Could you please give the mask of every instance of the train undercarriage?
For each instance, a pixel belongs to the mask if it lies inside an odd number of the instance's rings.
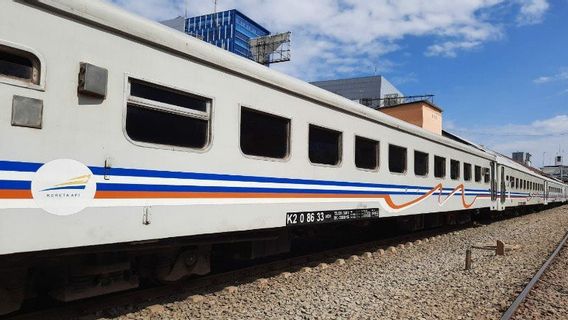
[[[229,268],[245,261],[251,263],[259,259],[281,256],[296,252],[323,249],[356,241],[376,239],[377,235],[387,237],[404,232],[411,232],[451,225],[464,225],[476,220],[486,220],[502,216],[523,214],[539,210],[543,206],[531,206],[524,208],[515,208],[497,213],[487,210],[476,210],[442,213],[437,213],[344,223],[265,230],[195,237],[155,240],[116,245],[112,245],[4,256],[0,261],[0,315],[17,311],[25,304],[47,299],[64,302],[73,301],[150,285],[156,285],[174,282],[184,278],[203,275]]]

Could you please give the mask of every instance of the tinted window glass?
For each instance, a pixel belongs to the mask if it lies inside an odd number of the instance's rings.
[[[446,159],[442,157],[436,156],[434,158],[434,173],[435,177],[440,178],[444,178],[446,175]]]
[[[428,175],[429,167],[429,162],[428,164],[429,156],[427,153],[416,151],[414,153],[414,166],[415,174],[419,176],[424,176]]]
[[[274,158],[285,158],[288,154],[290,120],[285,118],[255,111],[247,108],[242,108],[241,113],[240,141],[241,149],[244,154]]]
[[[207,105],[208,101],[200,97],[198,97],[185,93],[176,91],[176,90],[159,86],[136,80],[131,80],[131,96],[133,96],[177,106],[180,107],[206,112],[207,110]]]
[[[480,182],[481,180],[481,167],[479,166],[475,166],[474,168],[475,180],[476,182]]]
[[[310,125],[309,130],[309,157],[311,162],[314,163],[332,165],[337,165],[340,161],[340,145],[341,133],[333,130],[327,129],[313,125]]]
[[[471,164],[467,163],[464,163],[464,179],[465,181],[469,181],[471,180],[471,176],[472,172],[471,173],[472,168]]]
[[[394,145],[389,145],[389,168],[390,172],[397,173],[402,173],[406,172],[407,164],[407,150],[406,148]]]
[[[205,146],[207,139],[207,132],[208,122],[203,120],[147,109],[129,105],[127,109],[127,113],[126,130],[130,138],[137,141],[167,145],[192,148],[201,148]]]
[[[379,142],[369,139],[357,136],[355,138],[355,161],[356,167],[366,169],[376,169],[378,166]]]
[[[39,84],[39,59],[30,53],[0,45],[0,75],[28,81],[35,84]]]
[[[170,104],[177,104],[173,107],[188,107],[187,102],[192,101],[206,106],[210,104],[210,99],[172,91],[165,87],[149,84],[136,80],[130,79],[131,90],[128,102],[126,121],[126,131],[129,137],[136,141],[172,146],[192,148],[202,148],[207,144],[209,137],[209,114],[201,115],[196,115],[189,113],[180,113],[178,109],[168,106],[162,105],[161,101]],[[147,100],[142,102],[135,99],[142,98]],[[184,100],[184,94],[188,99]],[[157,100],[149,100],[153,97]]]
[[[455,180],[459,179],[460,175],[460,162],[456,160],[451,160],[450,163],[450,173],[451,179]]]

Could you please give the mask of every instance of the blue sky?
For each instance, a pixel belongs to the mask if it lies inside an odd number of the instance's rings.
[[[273,32],[292,31],[292,61],[274,66],[275,69],[307,81],[382,74],[407,95],[430,93],[435,94],[435,102],[444,109],[444,126],[451,131],[508,155],[514,151],[526,151],[533,154],[533,164],[540,166],[544,160],[548,165],[559,151],[568,161],[568,34],[568,0],[313,0],[218,0],[218,10],[237,8]],[[187,8],[189,16],[212,12],[213,0],[108,0],[128,10],[155,20],[162,20],[182,15]]]

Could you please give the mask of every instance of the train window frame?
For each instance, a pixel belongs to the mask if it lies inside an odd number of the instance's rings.
[[[409,148],[398,145],[389,143],[388,146],[388,155],[387,153],[388,161],[388,167],[389,173],[393,174],[402,175],[406,175],[408,171],[408,149]],[[404,170],[400,172],[398,171],[392,171],[391,166],[391,156],[392,152],[391,151],[391,147],[398,148],[404,150]]]
[[[307,154],[309,163],[315,166],[338,168],[342,166],[343,162],[343,149],[344,145],[343,140],[344,132],[324,126],[313,123],[308,123],[307,139],[308,145],[307,143],[308,150]],[[312,127],[326,131],[336,132],[339,134],[338,139],[337,147],[338,151],[338,161],[334,164],[330,164],[315,162],[312,161],[310,153],[310,128]]]
[[[484,178],[483,179],[485,184],[490,184],[491,182],[491,169],[488,167],[484,167],[482,170],[482,174]]]
[[[27,80],[24,78],[15,77],[7,75],[0,74],[0,83],[24,88],[39,91],[45,91],[46,73],[46,65],[44,57],[37,51],[31,48],[16,43],[0,40],[0,51],[3,50],[10,54],[23,57],[23,58],[32,60],[32,67],[33,71],[36,75],[37,80]]]
[[[289,161],[291,154],[291,142],[292,120],[291,118],[283,115],[258,109],[244,104],[239,104],[239,111],[239,149],[243,157],[259,160],[275,161],[284,162]],[[272,157],[260,155],[249,154],[244,151],[242,147],[243,140],[242,139],[242,130],[243,126],[242,124],[243,110],[245,109],[249,111],[255,113],[272,117],[284,119],[288,121],[287,127],[286,140],[286,153],[284,157],[280,158],[276,157]]]
[[[472,164],[470,163],[463,162],[463,175],[464,181],[471,181],[472,179]],[[470,169],[466,169],[467,166]]]
[[[445,179],[447,175],[447,158],[442,156],[434,155],[434,177],[438,179]],[[438,158],[439,160],[443,161],[443,167],[442,165],[443,171],[441,175],[437,175],[436,173],[437,165],[436,166]]]
[[[419,177],[426,178],[429,176],[430,162],[430,155],[429,153],[414,149],[414,172],[415,176]],[[423,174],[419,174],[417,173],[416,160],[417,156],[416,158],[417,153],[422,154],[426,156],[425,169],[425,173]]]
[[[380,166],[380,152],[381,154],[380,148],[381,142],[378,140],[373,139],[360,135],[355,134],[354,136],[353,155],[353,165],[354,163],[356,169],[369,172],[376,172],[379,170]],[[372,142],[376,144],[376,151],[375,149],[376,157],[376,163],[375,167],[371,169],[372,168],[359,167],[357,164],[357,140],[358,138],[364,140]]]
[[[482,182],[482,177],[483,179],[482,172],[482,167],[478,165],[475,165],[474,168],[474,181],[478,183]]]
[[[122,127],[123,133],[128,141],[137,146],[149,148],[182,152],[205,153],[211,148],[213,140],[213,128],[214,110],[215,98],[204,94],[157,81],[151,80],[144,77],[137,76],[130,74],[125,74],[125,92],[123,104],[123,125]],[[127,129],[128,111],[129,104],[137,104],[135,107],[161,112],[190,117],[207,121],[206,137],[204,146],[200,148],[189,147],[156,143],[152,142],[146,142],[133,139],[128,133]],[[136,97],[133,99],[131,95],[131,80],[144,83],[144,84],[171,91],[180,94],[192,96],[197,99],[201,99],[206,100],[206,111],[202,112],[197,110],[189,109],[152,100]],[[142,107],[138,104],[144,104]]]
[[[458,160],[454,159],[450,159],[450,179],[453,180],[460,180],[461,176],[461,162]],[[457,175],[454,175],[455,170],[457,167]]]

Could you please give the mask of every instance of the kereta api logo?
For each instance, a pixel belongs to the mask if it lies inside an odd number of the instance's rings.
[[[69,159],[58,159],[45,164],[35,173],[31,187],[33,197],[39,207],[52,214],[65,216],[77,213],[89,206],[93,200],[96,192],[96,182],[94,181],[93,174],[89,168],[83,164],[77,161]]]

